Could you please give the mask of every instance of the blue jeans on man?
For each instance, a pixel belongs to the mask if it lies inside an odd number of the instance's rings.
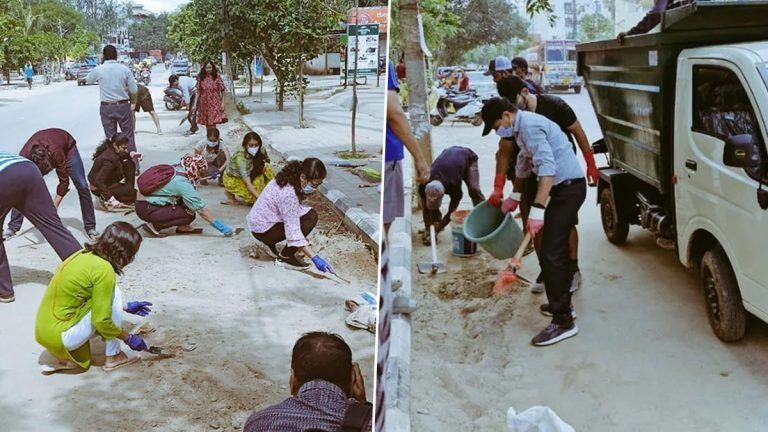
[[[137,150],[135,142],[132,106],[129,100],[124,102],[108,103],[101,102],[100,111],[100,116],[106,139],[113,138],[118,132],[118,125],[122,134],[127,135],[129,142],[129,152],[136,152]],[[136,164],[137,170],[139,169],[139,164],[138,160],[133,160]]]
[[[84,226],[86,233],[96,230],[96,221],[94,208],[91,194],[84,169],[84,164],[78,151],[74,151],[67,161],[67,167],[70,178],[77,191],[80,203]],[[11,213],[11,219],[9,223],[8,228],[13,231],[18,232],[21,228],[24,218],[21,212],[14,208]]]

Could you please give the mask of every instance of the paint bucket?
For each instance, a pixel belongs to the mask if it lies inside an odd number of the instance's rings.
[[[477,251],[477,244],[467,239],[464,234],[464,219],[469,215],[470,211],[468,210],[458,210],[451,214],[452,242],[452,251],[453,255],[461,257],[470,257],[476,255]]]

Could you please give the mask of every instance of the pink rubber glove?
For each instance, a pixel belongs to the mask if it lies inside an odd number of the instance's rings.
[[[531,207],[527,222],[528,231],[533,239],[543,227],[544,223],[544,216],[545,210],[537,207]]]
[[[501,209],[504,214],[510,213],[515,211],[518,207],[520,200],[520,193],[512,193],[509,197],[504,200],[501,205]]]

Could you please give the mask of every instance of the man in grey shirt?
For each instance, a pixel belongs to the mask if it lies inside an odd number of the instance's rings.
[[[130,69],[126,66],[117,62],[117,49],[111,45],[106,45],[103,50],[103,63],[92,70],[86,78],[88,84],[99,83],[101,104],[100,115],[106,138],[110,139],[117,135],[118,129],[129,138],[129,150],[132,155],[137,152],[135,141],[131,99],[136,96],[138,91],[137,84]],[[136,166],[138,171],[138,161],[135,157]]]
[[[482,115],[485,125],[483,135],[487,135],[493,128],[501,138],[513,138],[519,149],[515,171],[514,193],[502,203],[502,210],[506,212],[514,211],[519,203],[524,180],[533,174],[538,175],[538,188],[527,222],[527,228],[532,237],[542,234],[541,262],[548,302],[539,308],[543,314],[553,316],[552,323],[532,339],[532,344],[539,346],[547,346],[576,335],[578,330],[573,317],[570,288],[573,275],[569,263],[569,238],[571,231],[578,221],[578,212],[586,197],[586,187],[585,174],[578,162],[568,139],[557,124],[543,116],[530,112],[520,111],[507,99],[493,98],[483,106]]]

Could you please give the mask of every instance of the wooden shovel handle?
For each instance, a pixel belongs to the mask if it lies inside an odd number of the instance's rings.
[[[525,235],[522,242],[513,259],[517,261],[521,260],[522,257],[531,239],[531,237],[530,232],[529,232],[525,234]]]

